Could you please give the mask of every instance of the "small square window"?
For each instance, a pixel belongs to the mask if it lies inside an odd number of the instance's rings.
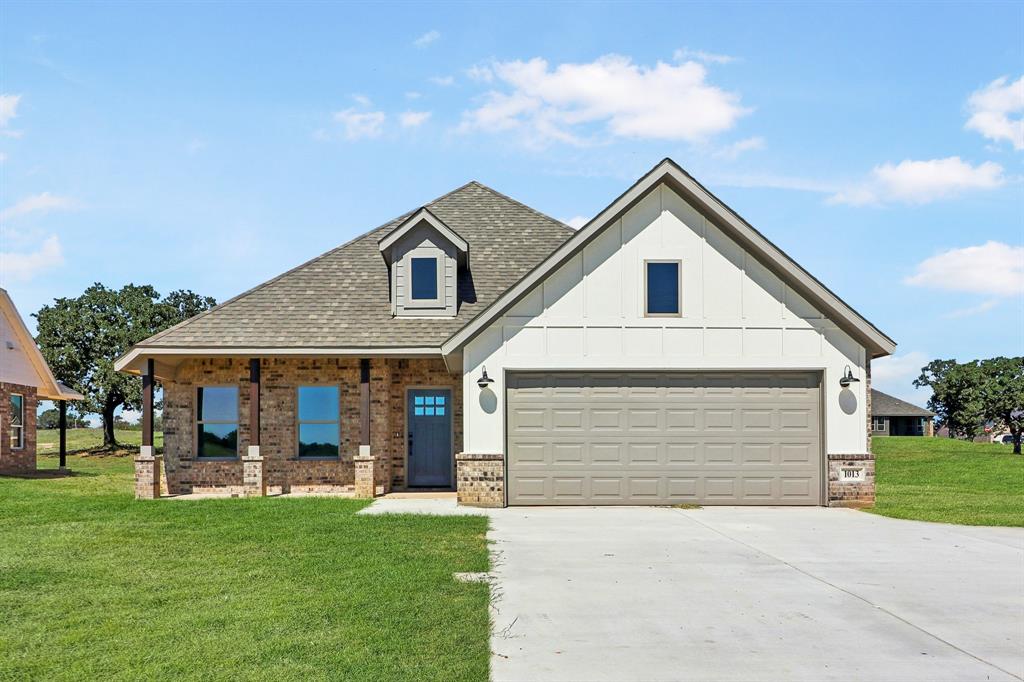
[[[645,311],[647,315],[679,315],[681,310],[680,295],[680,263],[676,261],[650,261],[646,264],[646,272]]]
[[[422,407],[415,407],[414,410],[414,415],[419,416],[423,416],[424,414],[424,408]]]
[[[445,412],[445,408],[443,407],[437,407],[436,410],[436,414],[439,416],[444,416]]]
[[[417,405],[422,405],[424,404],[424,400],[423,396],[415,396],[414,399],[414,404]]]
[[[438,262],[436,258],[415,258],[411,258],[411,299],[416,300],[434,300],[438,298]]]
[[[425,399],[425,404],[428,405],[434,405],[435,403],[435,398],[432,396],[426,396]]]
[[[428,416],[434,416],[435,411],[435,407],[428,407],[426,408],[425,409],[425,415]]]
[[[436,399],[436,404],[439,405],[444,405],[445,403],[445,397],[443,396],[437,396]]]

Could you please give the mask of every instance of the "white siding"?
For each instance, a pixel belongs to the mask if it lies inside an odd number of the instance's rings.
[[[479,453],[504,452],[504,371],[520,369],[798,369],[824,371],[825,431],[828,453],[862,453],[867,450],[863,348],[665,185],[658,187],[468,345],[464,351],[465,451]],[[644,259],[679,259],[682,263],[682,315],[678,317],[644,317],[643,266]],[[499,400],[483,398],[476,382],[485,365]],[[838,380],[847,364],[862,381],[841,392]]]
[[[22,342],[14,327],[15,322],[9,319],[6,313],[0,312],[0,381],[30,386],[40,387],[42,382],[26,351],[32,351],[22,347]]]

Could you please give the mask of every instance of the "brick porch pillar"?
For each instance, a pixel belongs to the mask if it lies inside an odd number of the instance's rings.
[[[249,419],[250,442],[246,454],[242,459],[243,467],[243,487],[245,496],[266,496],[267,492],[266,471],[266,463],[262,457],[260,449],[261,437],[261,427],[260,423],[261,409],[260,403],[261,389],[261,359],[251,357],[250,362],[249,403],[250,410]]]
[[[156,499],[160,497],[160,470],[162,462],[162,457],[156,455],[154,445],[154,423],[153,419],[154,401],[154,359],[147,359],[142,376],[142,428],[140,452],[134,461],[135,467],[135,499]]]

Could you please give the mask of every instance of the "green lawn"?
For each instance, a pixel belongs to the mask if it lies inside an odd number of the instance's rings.
[[[88,450],[98,450],[102,445],[103,439],[102,428],[84,428],[72,429],[67,429],[67,448],[69,453],[73,453]],[[59,450],[59,429],[39,429],[37,433],[37,451],[39,455],[50,454],[57,454]],[[127,430],[115,429],[115,437],[121,445],[127,446],[121,449],[122,454],[127,452],[134,453],[141,444],[141,430]],[[155,444],[158,450],[162,449],[164,435],[160,432],[155,432],[154,437]]]
[[[366,502],[336,498],[251,499],[135,501],[131,495],[133,462],[128,458],[70,457],[71,477],[47,479],[0,478],[0,679],[147,679],[180,677],[210,679],[391,679],[486,680],[489,662],[488,586],[455,582],[452,572],[488,570],[485,517],[355,516]],[[55,456],[40,457],[41,468],[56,468]]]
[[[967,442],[945,438],[877,437],[872,439],[876,461],[877,501],[871,512],[892,517],[973,525],[1024,526],[1024,456],[1013,454],[1010,446]]]

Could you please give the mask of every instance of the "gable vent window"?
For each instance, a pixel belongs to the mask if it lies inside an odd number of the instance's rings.
[[[411,261],[411,299],[416,300],[434,300],[438,298],[438,260],[434,258],[419,258],[413,257]]]
[[[680,277],[681,265],[680,261],[646,261],[645,266],[645,315],[650,316],[677,316],[681,315],[680,284]]]

